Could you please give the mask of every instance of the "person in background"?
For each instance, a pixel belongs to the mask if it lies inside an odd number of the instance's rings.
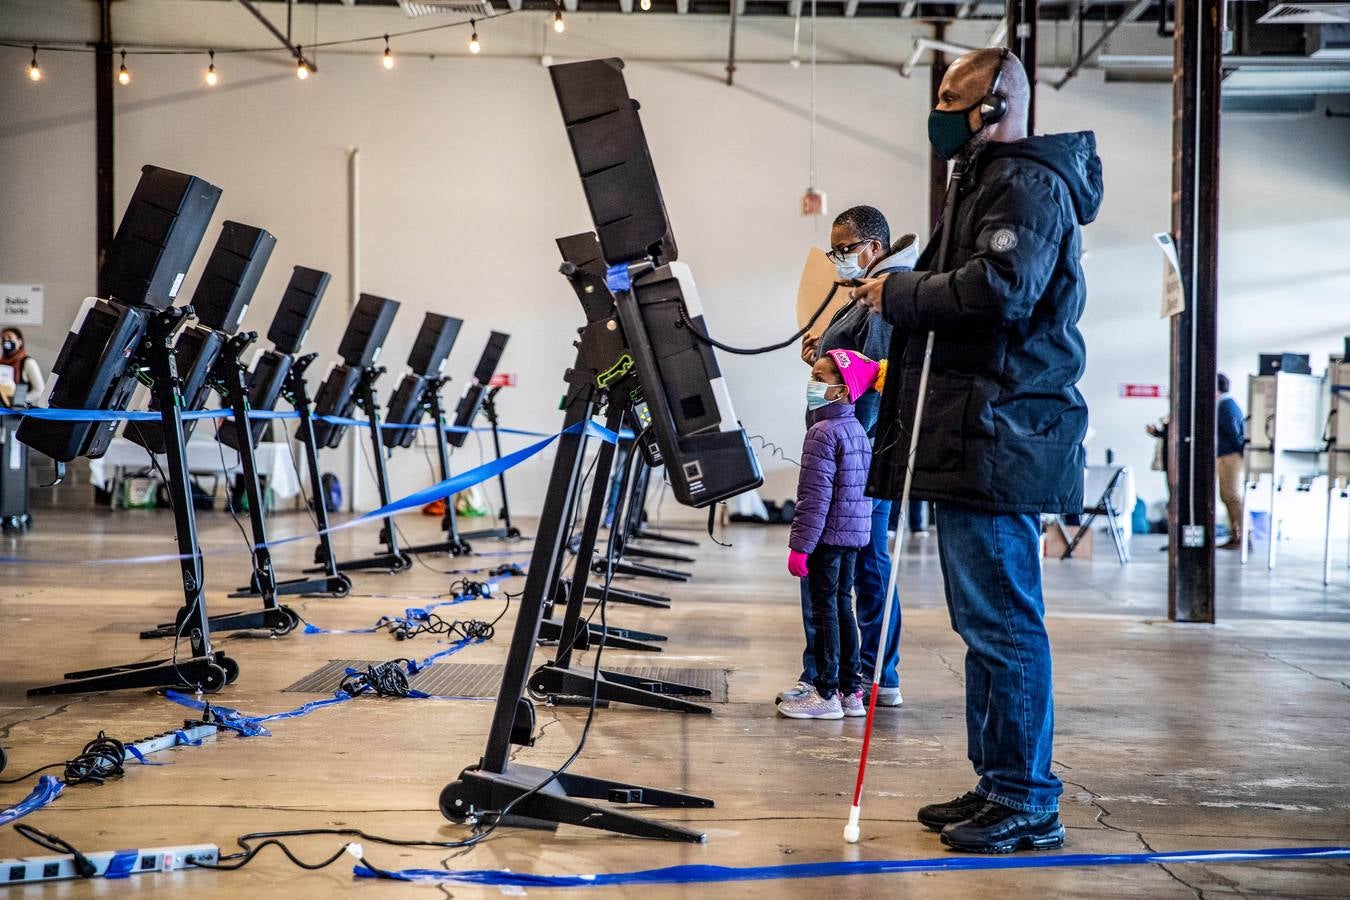
[[[965,642],[967,756],[977,778],[971,792],[920,808],[916,819],[956,851],[989,853],[1060,847],[1066,834],[1058,813],[1062,784],[1053,769],[1054,711],[1051,646],[1046,627],[1040,560],[1041,514],[1082,513],[1088,408],[1077,385],[1085,370],[1086,346],[1078,325],[1086,303],[1081,227],[1095,220],[1103,198],[1102,168],[1092,132],[1028,136],[1029,80],[1021,61],[1007,49],[986,48],[962,55],[947,68],[927,124],[930,140],[940,157],[956,160],[960,179],[949,185],[951,204],[913,271],[867,280],[851,294],[894,326],[868,495],[899,497],[905,482],[922,372],[931,347],[922,426],[913,460],[911,497],[934,502],[940,562],[952,625]],[[952,251],[939,260],[944,241]]]
[[[1243,451],[1245,443],[1244,421],[1242,412],[1235,400],[1229,395],[1230,381],[1225,374],[1219,373],[1217,377],[1217,421],[1216,466],[1220,498],[1226,509],[1229,522],[1229,539],[1219,549],[1239,549],[1242,544],[1243,515],[1242,510]]]
[[[856,555],[870,540],[872,503],[864,492],[871,455],[870,441],[856,415],[855,402],[872,388],[879,370],[878,364],[854,351],[834,349],[815,363],[806,390],[807,405],[816,415],[806,434],[801,459],[796,504],[789,540],[788,572],[805,581],[809,589],[814,677],[810,690],[781,699],[776,708],[781,716],[797,719],[837,719],[867,715],[862,697],[859,646],[852,598]]]
[[[859,205],[847,209],[834,219],[830,236],[831,249],[828,254],[843,282],[912,268],[917,257],[916,235],[908,234],[891,244],[889,223],[877,208]],[[888,500],[873,500],[869,543],[856,556],[853,577],[858,625],[861,631],[861,668],[868,683],[875,667],[891,561],[887,542],[892,503]],[[832,350],[850,350],[872,359],[883,359],[890,345],[891,325],[862,307],[850,302],[836,312],[820,337],[804,337],[801,354],[803,362],[813,365]],[[897,591],[890,602],[894,604],[884,652],[878,706],[899,706],[902,702],[899,678],[900,603]],[[804,580],[801,593],[806,646],[803,655],[803,670],[795,686],[777,695],[779,700],[810,693],[815,677],[809,589]],[[881,394],[869,389],[853,403],[856,415],[870,441],[874,438]]]
[[[1170,506],[1171,494],[1171,483],[1169,473],[1169,446],[1170,416],[1164,416],[1155,424],[1146,424],[1146,432],[1157,440],[1154,458],[1151,468],[1163,474],[1167,492],[1167,506]],[[1165,507],[1163,519],[1165,534],[1168,513]],[[1160,552],[1165,552],[1169,549],[1166,542],[1159,548]]]
[[[36,360],[26,353],[24,337],[21,331],[15,327],[5,327],[0,332],[0,367],[8,367],[10,377],[6,378],[0,375],[0,382],[26,388],[25,402],[30,405],[38,403],[45,389],[45,381],[40,367]],[[10,398],[17,395],[10,390],[4,398],[6,403],[12,402]]]

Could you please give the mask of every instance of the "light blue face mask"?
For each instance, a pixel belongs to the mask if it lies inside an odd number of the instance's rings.
[[[806,402],[808,410],[815,410],[835,402],[827,398],[827,393],[831,387],[837,386],[815,381],[808,381],[806,387]]]

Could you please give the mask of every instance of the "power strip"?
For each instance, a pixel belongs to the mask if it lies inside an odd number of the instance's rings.
[[[92,878],[123,878],[136,874],[155,872],[167,872],[195,867],[196,862],[212,864],[218,862],[219,850],[217,845],[203,844],[133,850],[124,850],[89,853],[84,856],[96,867]],[[72,854],[14,859],[0,859],[0,886],[76,879],[80,878]]]

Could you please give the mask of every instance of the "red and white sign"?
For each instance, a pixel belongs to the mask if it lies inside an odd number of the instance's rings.
[[[1158,384],[1133,384],[1121,383],[1118,388],[1120,398],[1149,398],[1154,399],[1165,398],[1169,395],[1166,386]]]
[[[500,372],[493,375],[489,382],[489,387],[497,388],[504,387],[515,387],[517,384],[517,378],[516,373],[502,373]]]

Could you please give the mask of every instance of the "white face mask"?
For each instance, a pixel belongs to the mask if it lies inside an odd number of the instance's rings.
[[[835,402],[839,398],[831,399],[827,396],[830,389],[837,386],[811,380],[806,383],[806,401],[808,410],[815,410]]]
[[[847,281],[860,278],[865,274],[865,270],[859,264],[859,251],[845,255],[841,260],[834,263],[838,275],[841,280]]]

